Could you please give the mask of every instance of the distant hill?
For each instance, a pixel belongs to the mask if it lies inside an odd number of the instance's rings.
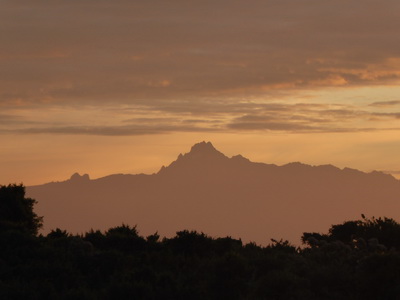
[[[92,229],[105,229],[122,224],[138,225],[138,229],[143,236],[157,232],[161,235],[172,236],[176,231],[184,229],[202,231],[213,236],[230,236],[267,245],[271,238],[286,239],[298,244],[303,231],[326,231],[329,226],[347,220],[359,219],[361,214],[368,216],[385,216],[400,220],[400,181],[389,175],[379,172],[366,173],[348,168],[340,169],[332,165],[312,166],[296,162],[281,166],[253,162],[239,155],[229,158],[214,148],[210,142],[202,142],[193,146],[189,153],[179,155],[176,161],[152,175],[133,175],[117,174],[91,180],[87,174],[82,176],[76,173],[68,180],[27,187],[27,196],[37,199],[36,213],[44,217],[45,232],[58,227],[77,234]]]

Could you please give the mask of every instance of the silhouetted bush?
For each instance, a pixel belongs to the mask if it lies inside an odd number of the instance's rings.
[[[9,230],[17,230],[26,232],[30,234],[36,235],[38,231],[42,226],[43,218],[36,215],[33,211],[33,206],[36,202],[35,200],[25,197],[25,187],[22,185],[14,185],[0,186],[0,231]]]

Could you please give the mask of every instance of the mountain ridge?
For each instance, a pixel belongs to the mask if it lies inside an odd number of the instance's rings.
[[[325,230],[332,224],[339,223],[347,219],[356,219],[362,214],[400,218],[400,181],[390,175],[375,171],[368,173],[349,168],[340,169],[332,165],[315,166],[294,162],[280,166],[254,162],[240,155],[229,157],[220,152],[209,142],[202,142],[194,145],[188,153],[178,155],[177,159],[153,174],[115,174],[91,180],[88,174],[75,174],[65,181],[27,187],[27,194],[38,201],[37,209],[39,215],[45,216],[45,231],[58,227],[74,232],[83,232],[92,228],[104,229],[124,223],[134,225],[147,234],[157,232],[170,237],[178,230],[189,229],[207,232],[219,236],[230,235],[262,243],[269,241],[267,237],[288,239],[292,241],[302,235],[297,228],[305,230]]]
[[[374,170],[370,172],[361,171],[357,169],[346,167],[340,168],[331,164],[315,165],[306,164],[299,162],[291,162],[281,165],[271,164],[260,162],[254,162],[240,154],[235,155],[231,157],[228,157],[216,149],[211,142],[202,141],[192,146],[190,151],[184,154],[180,153],[176,160],[172,161],[168,166],[162,166],[158,172],[151,174],[126,174],[120,173],[107,175],[99,178],[93,179],[87,174],[80,175],[77,171],[67,180],[58,182],[48,182],[51,183],[60,183],[69,181],[80,182],[91,180],[97,180],[113,176],[131,176],[144,175],[148,176],[155,175],[166,172],[169,169],[180,166],[185,163],[196,161],[200,166],[205,163],[214,163],[219,159],[226,163],[231,162],[236,162],[256,164],[260,166],[267,166],[275,168],[285,168],[295,170],[301,168],[314,168],[322,170],[339,171],[346,173],[350,172],[368,175],[381,176],[393,179],[400,182],[400,180],[396,179],[393,175]],[[39,186],[44,184],[34,185],[35,186]]]

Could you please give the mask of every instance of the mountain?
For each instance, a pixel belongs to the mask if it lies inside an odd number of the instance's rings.
[[[184,229],[202,231],[213,236],[230,236],[263,244],[269,243],[270,239],[287,239],[298,245],[303,231],[326,231],[330,225],[360,218],[362,213],[368,217],[375,216],[384,216],[400,219],[400,181],[389,175],[379,172],[366,173],[348,168],[340,169],[332,165],[312,166],[296,162],[280,166],[272,164],[256,163],[240,155],[229,158],[219,151],[209,142],[202,142],[193,146],[188,153],[179,155],[177,159],[168,166],[162,167],[158,173],[150,175],[141,174],[135,175],[116,174],[97,179],[90,179],[88,175],[75,174],[68,180],[27,187],[27,195],[38,200],[36,212],[44,217],[45,232],[58,227],[73,233],[84,233],[92,228],[104,230],[123,223],[137,226],[142,235],[148,235],[157,232],[163,236],[172,236],[177,231]]]

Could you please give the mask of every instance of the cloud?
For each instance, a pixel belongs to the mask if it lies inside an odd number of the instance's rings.
[[[400,100],[393,100],[391,101],[386,101],[374,102],[368,105],[375,107],[388,107],[400,105]]]
[[[397,113],[373,113],[372,115],[374,116],[387,117],[391,118],[400,119],[400,112],[395,112]]]
[[[328,96],[313,99],[313,93],[329,88],[352,91],[356,87],[385,86],[398,84],[400,77],[400,45],[398,37],[400,1],[384,0],[378,3],[372,0],[321,1],[315,0],[293,1],[289,0],[271,1],[251,0],[215,1],[207,0],[189,4],[182,0],[169,1],[155,0],[150,2],[121,0],[111,1],[34,1],[22,0],[18,1],[3,1],[0,13],[0,25],[4,30],[0,38],[0,109],[5,116],[0,122],[2,132],[69,134],[87,134],[128,135],[204,130],[223,131],[240,130],[244,131],[265,130],[299,132],[332,131],[352,131],[391,128],[398,128],[399,113],[394,110],[400,101],[396,100],[388,101],[386,96],[375,102],[353,98],[351,103]]]
[[[0,13],[0,26],[5,29],[0,40],[2,47],[0,54],[0,103],[9,101],[18,96],[26,102],[40,103],[44,99],[60,105],[73,102],[91,104],[157,102],[161,100],[172,101],[178,99],[217,99],[223,97],[238,99],[253,95],[267,95],[277,90],[306,89],[328,86],[349,86],[388,84],[398,81],[400,77],[400,46],[398,36],[400,2],[391,0],[384,0],[378,3],[372,0],[326,1],[309,0],[301,1],[232,1],[202,1],[190,4],[179,0],[166,3],[160,0],[148,2],[118,0],[114,1],[17,1],[3,1]]]
[[[0,114],[0,130],[2,126],[3,127],[12,127],[24,125],[35,125],[35,126],[43,124],[43,122],[28,119],[23,116],[17,115],[11,113],[9,114]]]
[[[310,104],[298,103],[296,104],[287,104],[261,105],[258,109],[251,112],[235,118],[227,125],[228,128],[242,131],[251,130],[285,131],[290,132],[352,132],[378,130],[399,130],[399,125],[386,126],[382,127],[381,124],[373,123],[373,119],[378,122],[382,118],[400,118],[399,113],[380,113],[367,111],[362,106],[318,104],[316,105]]]
[[[235,121],[227,126],[232,129],[245,130],[262,130],[285,131],[301,131],[299,132],[309,131],[314,132],[318,129],[311,126],[296,123],[286,122],[259,121],[249,122],[239,122]]]
[[[62,127],[58,126],[52,127],[37,127],[25,128],[17,130],[9,130],[11,131],[0,130],[0,132],[5,133],[35,134],[50,134],[83,135],[112,136],[134,136],[141,135],[164,134],[174,132],[200,132],[215,131],[210,128],[203,128],[192,126],[147,126],[133,125],[131,126],[68,126]]]
[[[0,114],[0,124],[7,124],[11,122],[17,122],[20,118],[18,116],[7,114]]]
[[[321,103],[259,103],[248,101],[240,102],[214,101],[196,102],[192,105],[187,101],[169,103],[164,101],[145,105],[119,107],[121,106],[99,107],[90,106],[84,107],[73,107],[61,109],[51,108],[47,110],[35,110],[30,112],[23,106],[20,111],[15,109],[8,114],[4,114],[3,122],[0,122],[0,129],[2,133],[25,134],[76,134],[113,136],[114,135],[134,135],[157,134],[176,132],[230,132],[237,130],[242,132],[251,131],[312,132],[352,132],[378,130],[394,130],[400,128],[396,122],[400,117],[398,112],[381,112],[366,110],[371,106]]]

